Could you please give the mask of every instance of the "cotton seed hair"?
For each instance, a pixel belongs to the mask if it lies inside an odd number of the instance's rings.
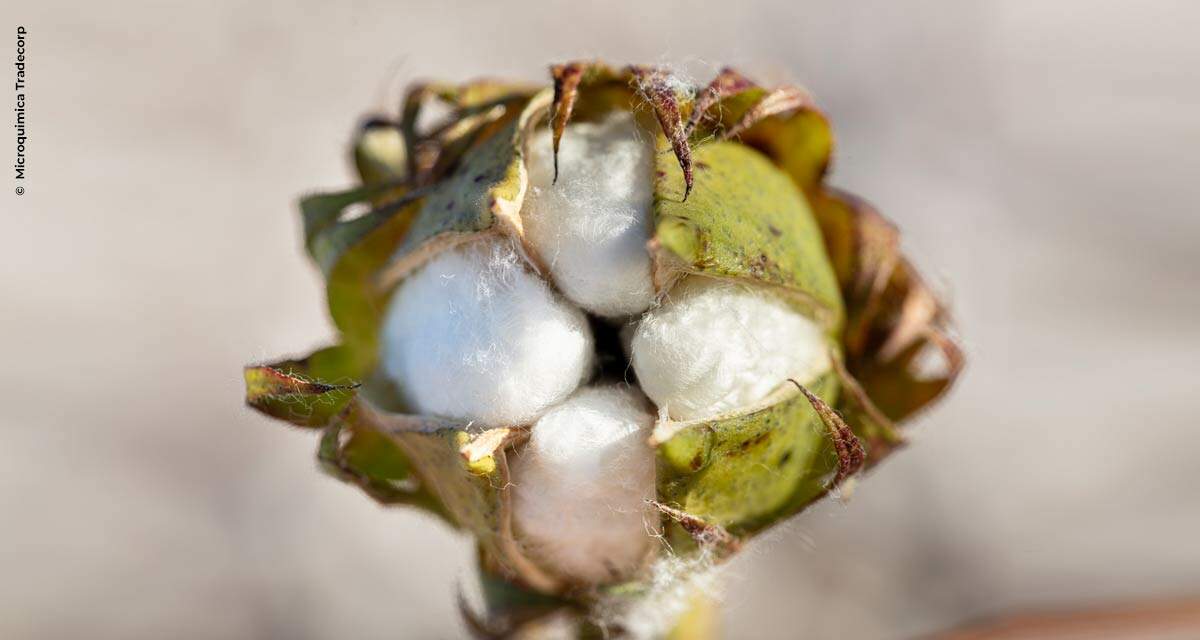
[[[508,239],[483,239],[441,253],[400,285],[388,308],[382,327],[382,367],[415,412],[461,419],[489,427],[528,424],[544,410],[568,397],[592,372],[594,353],[592,336],[585,314],[567,303],[528,268]]]
[[[628,575],[642,565],[654,540],[648,533],[656,528],[655,518],[646,503],[655,497],[654,453],[647,441],[654,418],[647,402],[639,391],[618,385],[585,388],[549,411],[533,425],[529,442],[512,463],[514,523],[529,557],[575,582],[605,583]]]
[[[568,298],[591,313],[607,317],[628,316],[645,311],[654,300],[650,259],[646,246],[649,236],[649,215],[652,203],[653,148],[647,135],[638,130],[632,114],[618,110],[599,123],[572,124],[562,139],[558,155],[559,176],[556,182],[550,131],[542,129],[528,143],[527,158],[530,186],[521,214],[527,239],[549,268],[553,280]]]
[[[790,377],[805,385],[829,369],[828,347],[821,328],[771,292],[758,287],[700,277],[688,277],[672,289],[666,301],[638,322],[629,343],[632,365],[644,393],[673,419],[683,421],[711,417],[753,405]]]

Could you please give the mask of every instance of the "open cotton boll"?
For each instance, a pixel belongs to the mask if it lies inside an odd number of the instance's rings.
[[[648,312],[638,324],[630,342],[631,362],[643,391],[675,421],[707,418],[759,402],[788,377],[805,384],[830,368],[826,340],[820,327],[768,290],[736,283],[692,276],[676,285],[662,305]]]
[[[598,584],[625,577],[640,567],[654,541],[650,534],[657,521],[645,501],[655,497],[655,472],[654,451],[647,442],[653,419],[646,401],[637,390],[616,386],[586,388],[544,414],[533,426],[530,439],[520,455],[510,457],[513,487],[513,515],[518,537],[529,555],[546,568],[580,583]]]
[[[585,315],[560,297],[526,267],[508,239],[486,239],[444,251],[402,282],[390,303],[382,325],[381,366],[415,412],[478,422],[487,427],[529,423],[543,410],[569,396],[592,372],[593,338]]]
[[[559,179],[554,183],[554,164],[550,130],[542,129],[529,140],[526,159],[530,186],[521,213],[526,239],[547,265],[556,284],[569,299],[593,313],[607,317],[627,316],[645,311],[654,300],[650,258],[646,246],[649,236],[649,217],[652,201],[653,148],[649,137],[639,132],[632,114],[618,110],[601,122],[569,124],[559,146]]]

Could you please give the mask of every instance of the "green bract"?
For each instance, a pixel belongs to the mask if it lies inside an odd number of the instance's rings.
[[[570,120],[597,120],[613,109],[632,110],[646,131],[659,131],[651,251],[655,289],[662,294],[681,276],[690,273],[767,285],[826,330],[835,367],[808,387],[786,384],[760,403],[728,415],[688,422],[659,421],[651,442],[658,452],[658,505],[673,553],[692,553],[708,545],[720,558],[736,549],[741,540],[809,506],[862,467],[872,465],[904,442],[895,424],[931,403],[951,385],[962,366],[961,354],[948,335],[948,315],[899,251],[896,229],[864,202],[824,184],[834,144],[830,126],[803,91],[792,87],[765,89],[729,69],[703,88],[686,88],[662,69],[633,66],[618,71],[597,62],[553,66],[553,86],[542,88],[488,81],[462,85],[424,84],[411,90],[398,117],[372,119],[359,137],[353,155],[363,183],[343,192],[310,196],[301,201],[307,249],[325,276],[330,313],[341,334],[341,343],[300,359],[246,368],[247,402],[257,410],[302,427],[324,430],[318,453],[323,468],[385,504],[407,504],[427,510],[477,538],[492,615],[512,622],[548,608],[585,604],[598,595],[554,576],[523,555],[512,534],[507,455],[527,437],[527,424],[480,431],[442,418],[410,415],[377,372],[379,319],[396,284],[439,251],[481,235],[506,234],[523,244],[520,210],[527,186],[522,147],[536,126],[551,126],[556,150]],[[435,100],[449,108],[450,116],[426,129],[416,127],[422,109]],[[929,354],[940,354],[945,366],[936,374],[922,373]],[[531,266],[541,269],[536,253],[525,247]],[[353,218],[355,207],[370,209]]]

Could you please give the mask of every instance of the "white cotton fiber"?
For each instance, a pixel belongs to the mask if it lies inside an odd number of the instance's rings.
[[[593,584],[609,582],[629,575],[640,567],[655,540],[658,517],[644,501],[655,498],[655,454],[647,442],[653,420],[648,404],[638,391],[620,386],[584,388],[565,402],[549,410],[534,424],[529,442],[518,455],[511,456],[514,525],[519,539],[529,556],[549,570],[578,582]]]
[[[543,280],[530,273],[508,239],[485,239],[442,252],[402,282],[391,301],[382,326],[381,364],[414,412],[472,421],[491,427],[530,423],[540,412],[568,397],[592,372],[593,338],[585,315],[558,296]]]
[[[674,420],[689,420],[709,417],[748,406],[760,400],[789,377],[806,384],[831,366],[822,329],[769,290],[734,283],[693,276],[676,284],[663,304],[647,313],[637,325],[630,343],[631,362],[643,392]]]
[[[540,129],[528,142],[526,159],[530,183],[520,216],[528,242],[547,265],[556,284],[568,298],[593,313],[611,318],[644,312],[654,300],[649,253],[646,246],[649,236],[649,218],[652,201],[653,148],[649,136],[639,132],[631,113],[618,110],[602,122],[570,124],[562,137],[558,160],[559,176],[555,184],[550,130]]]

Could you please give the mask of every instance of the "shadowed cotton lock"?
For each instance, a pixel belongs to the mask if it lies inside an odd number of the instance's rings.
[[[655,497],[654,453],[647,441],[653,420],[647,401],[635,389],[609,386],[584,389],[546,413],[532,427],[529,443],[512,461],[514,508],[514,520],[518,537],[533,559],[553,571],[580,581],[596,584],[628,576],[640,567],[654,541],[646,532],[657,528],[655,513],[646,503]]]

